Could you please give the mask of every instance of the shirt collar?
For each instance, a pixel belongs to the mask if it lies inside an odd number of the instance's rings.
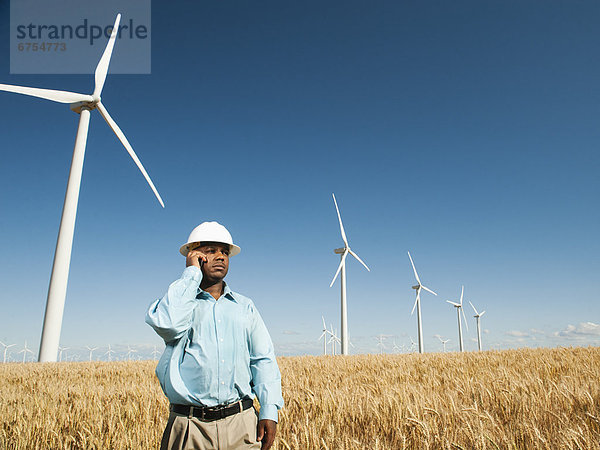
[[[235,294],[230,288],[226,282],[224,282],[223,297],[227,297],[228,299],[238,303],[238,301],[236,298]],[[212,296],[212,295],[198,287],[198,294],[197,298],[212,299],[214,302],[214,298]]]

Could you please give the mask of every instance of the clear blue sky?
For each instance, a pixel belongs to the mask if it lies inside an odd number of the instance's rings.
[[[98,114],[93,113],[86,154],[61,342],[65,345],[154,345],[162,342],[144,322],[145,310],[180,274],[186,263],[177,251],[193,227],[204,220],[217,220],[228,227],[243,252],[232,259],[228,281],[232,288],[253,298],[270,330],[279,354],[318,353],[322,314],[339,329],[339,284],[328,288],[340,258],[332,250],[342,245],[331,193],[335,191],[352,249],[372,268],[369,274],[355,260],[348,260],[349,331],[357,352],[376,352],[374,336],[381,333],[407,345],[416,335],[416,316],[409,316],[414,300],[413,277],[406,251],[411,251],[423,282],[440,296],[423,295],[423,316],[426,351],[440,350],[436,334],[452,339],[447,348],[457,348],[456,314],[444,300],[457,298],[464,283],[466,300],[487,311],[482,320],[484,347],[600,344],[599,174],[600,170],[600,3],[591,1],[502,1],[370,2],[343,1],[267,2],[152,2],[152,75],[109,75],[102,99],[129,139],[166,202],[162,210],[124,149]],[[0,92],[1,198],[0,341],[38,346],[50,273],[78,117],[66,105]],[[92,75],[9,75],[9,4],[0,1],[0,83],[92,92]],[[470,308],[466,348],[474,349],[475,326]]]

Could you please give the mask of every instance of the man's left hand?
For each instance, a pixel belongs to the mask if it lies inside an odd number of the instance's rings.
[[[274,442],[275,434],[276,434],[277,422],[267,419],[263,419],[258,422],[257,431],[257,441],[262,441],[261,449],[266,450],[270,449]]]

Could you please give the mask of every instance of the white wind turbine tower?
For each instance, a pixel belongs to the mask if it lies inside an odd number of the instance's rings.
[[[90,354],[89,352],[89,361],[92,361],[92,357],[93,351],[97,350],[99,348],[97,347],[92,348],[88,346],[85,347],[89,350]]]
[[[459,351],[462,352],[464,351],[462,329],[460,312],[462,311],[463,316],[465,319],[465,325],[468,332],[468,326],[462,305],[463,302],[464,286],[462,286],[460,299],[460,303],[450,301],[446,301],[453,305],[457,310],[458,323],[459,341]]]
[[[109,65],[119,26],[121,15],[118,14],[107,45],[95,71],[95,88],[91,95],[61,91],[0,84],[0,91],[17,93],[62,103],[70,104],[72,110],[80,115],[67,188],[56,247],[49,287],[40,347],[39,362],[56,362],[64,308],[78,200],[91,111],[96,108],[115,133],[147,181],[161,205],[165,206],[154,185],[124,134],[103,105],[100,96],[108,73]]]
[[[7,351],[9,348],[14,346],[17,344],[11,344],[9,345],[4,343],[0,341],[0,344],[4,346],[3,359],[3,363],[6,363]]]
[[[424,347],[422,327],[421,313],[420,296],[421,290],[423,289],[437,296],[437,294],[430,289],[423,285],[421,283],[411,256],[409,251],[408,254],[414,273],[416,280],[418,284],[411,287],[416,290],[416,298],[415,303],[411,312],[411,316],[414,312],[416,306],[417,310],[418,336],[419,353],[424,353]]]
[[[446,352],[446,344],[451,340],[449,339],[444,340],[440,337],[442,336],[437,335],[438,338],[443,345],[443,352]]]
[[[335,195],[332,194],[339,222],[341,234],[344,243],[344,247],[342,248],[335,249],[334,252],[341,255],[341,261],[330,285],[331,288],[341,270],[341,350],[343,355],[348,355],[348,339],[347,316],[346,285],[346,273],[345,262],[346,258],[349,253],[355,258],[369,271],[371,271],[366,264],[359,258],[357,254],[350,249],[347,238],[345,233]]]
[[[480,317],[484,315],[485,311],[478,313],[473,304],[469,301],[472,307],[475,312],[475,315],[477,327],[478,341],[478,350],[480,351],[482,350],[481,339],[480,321]]]
[[[322,315],[323,330],[322,334],[319,338],[318,340],[319,340],[323,339],[324,343],[324,355],[327,355],[327,334],[331,333],[327,330],[324,318]]]

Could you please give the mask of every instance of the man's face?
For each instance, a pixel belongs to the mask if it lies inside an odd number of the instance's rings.
[[[203,242],[196,249],[202,252],[206,256],[208,260],[202,267],[203,275],[211,279],[218,280],[224,279],[228,272],[230,247],[226,244],[210,242]]]

